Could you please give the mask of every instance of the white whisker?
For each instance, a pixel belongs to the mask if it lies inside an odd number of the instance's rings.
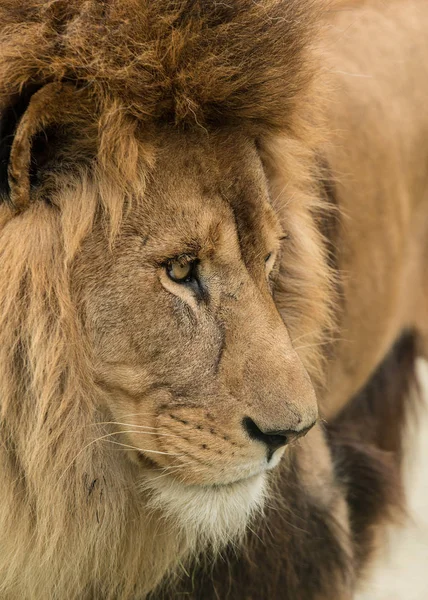
[[[106,434],[110,436],[123,434],[132,433],[144,435],[149,435],[162,437],[166,437],[182,439],[181,436],[172,434],[160,433],[151,431],[131,430],[122,430],[113,432]],[[124,425],[126,424],[121,424]]]
[[[151,450],[140,448],[132,445],[126,444],[113,440],[105,439],[105,441],[114,444],[127,448],[135,450],[139,452],[145,453],[146,452],[156,454],[172,456],[183,456],[183,455],[176,453],[165,452],[161,451]]]
[[[94,426],[99,425],[121,425],[141,428],[152,429],[154,430],[159,428],[157,427],[150,426],[144,425],[140,425],[133,423],[128,423],[116,421],[106,421],[102,422],[97,422],[90,424]]]

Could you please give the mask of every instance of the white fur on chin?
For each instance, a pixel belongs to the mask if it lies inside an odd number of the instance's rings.
[[[219,549],[230,540],[238,538],[244,534],[247,525],[252,516],[262,509],[267,487],[264,474],[258,474],[247,479],[228,485],[210,486],[186,485],[171,477],[156,477],[144,483],[151,492],[148,508],[163,512],[167,518],[171,519],[190,539],[194,539],[195,543],[209,545],[215,550]]]

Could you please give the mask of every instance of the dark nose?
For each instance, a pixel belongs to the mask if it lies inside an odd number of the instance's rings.
[[[275,451],[279,448],[304,435],[315,425],[316,420],[310,425],[299,431],[293,430],[282,430],[262,431],[250,417],[244,417],[243,422],[243,427],[251,439],[259,441],[265,444],[268,449],[268,462]]]

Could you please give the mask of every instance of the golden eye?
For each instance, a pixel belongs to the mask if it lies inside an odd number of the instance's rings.
[[[182,261],[178,260],[173,260],[168,263],[166,269],[167,273],[171,280],[178,283],[183,283],[188,281],[192,278],[195,262]]]

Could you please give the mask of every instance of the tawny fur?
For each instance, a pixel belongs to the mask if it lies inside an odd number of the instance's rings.
[[[357,14],[334,3],[277,0],[220,2],[151,0],[15,2],[0,1],[0,113],[16,119],[10,155],[6,154],[8,178],[0,207],[0,404],[1,410],[0,595],[7,600],[57,598],[141,599],[170,576],[173,583],[192,557],[237,542],[262,505],[270,487],[248,467],[247,479],[235,483],[239,453],[259,462],[258,446],[251,446],[241,430],[241,418],[251,411],[271,426],[278,414],[288,426],[297,412],[303,420],[313,414],[314,397],[307,371],[326,415],[333,416],[361,389],[405,327],[426,335],[426,282],[421,274],[426,263],[426,148],[417,147],[411,118],[399,131],[401,140],[385,159],[365,161],[365,149],[370,146],[381,152],[385,129],[394,137],[403,110],[413,111],[421,96],[408,93],[399,98],[391,120],[367,131],[354,116],[355,106],[348,98],[365,98],[346,78],[372,21],[386,38],[413,36],[422,52],[424,27],[415,25],[428,17],[421,3],[392,2],[392,12],[370,7]],[[355,583],[360,549],[352,536],[353,507],[346,502],[346,476],[337,470],[319,425],[283,459],[281,511],[300,509],[303,519],[315,514],[329,544],[331,558],[301,598],[349,598]],[[171,285],[164,275],[151,279],[145,243],[157,231],[159,258],[168,259],[174,235],[192,239],[217,218],[222,224],[209,230],[203,250],[206,261],[222,245],[225,257],[236,256],[226,283],[212,279],[221,325],[206,316],[197,335],[185,337],[174,330],[177,317],[162,289]],[[402,258],[398,268],[376,242],[377,230],[391,231]],[[395,87],[381,84],[370,89],[370,106],[387,106]],[[264,257],[272,252],[278,257],[273,288],[276,309],[265,282]],[[420,166],[399,178],[397,162],[403,153],[410,164],[416,155]],[[192,332],[192,297],[173,289],[190,308],[180,316]],[[382,283],[380,294],[368,273],[372,251],[381,257],[373,271]],[[297,591],[303,569],[291,564],[286,575]],[[381,440],[373,437],[369,466],[375,473]],[[332,220],[341,215],[330,241],[323,238],[323,222]],[[379,195],[390,220],[387,227],[374,208]],[[298,537],[300,557],[310,549],[311,536]],[[6,111],[28,95],[21,117]],[[342,31],[360,18],[353,43]],[[366,53],[365,68],[383,51],[381,45]],[[408,274],[415,294],[401,294]],[[393,208],[388,209],[389,189],[398,189]],[[379,174],[391,183],[380,190],[375,182]],[[360,326],[370,305],[372,326]],[[411,63],[412,57],[398,51],[395,57]],[[332,92],[338,100],[333,109],[327,100]],[[214,370],[212,348],[220,349]],[[298,547],[291,533],[285,543]],[[138,361],[147,354],[151,367]],[[190,462],[179,464],[182,451]],[[389,293],[401,301],[388,303]],[[414,232],[414,244],[404,243]]]

